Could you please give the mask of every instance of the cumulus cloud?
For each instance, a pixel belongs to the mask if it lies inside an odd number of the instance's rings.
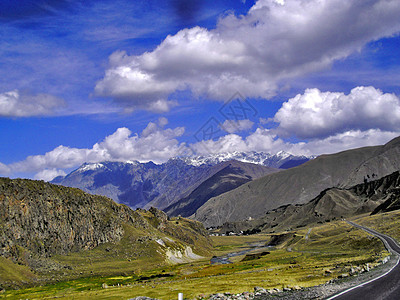
[[[123,51],[117,51],[110,56],[109,66],[103,79],[98,82],[95,88],[97,95],[109,97],[126,107],[161,111],[165,111],[175,104],[169,97],[174,91],[191,90],[195,96],[204,96],[217,100],[226,100],[236,91],[240,91],[245,97],[268,98],[274,95],[280,79],[297,76],[329,66],[334,61],[361,49],[368,42],[397,33],[400,29],[399,6],[397,0],[348,1],[344,0],[290,0],[286,1],[258,0],[246,15],[237,16],[230,14],[220,18],[215,29],[209,30],[199,27],[184,29],[173,35],[169,35],[155,50],[138,55],[130,55]]]
[[[307,89],[304,94],[300,94],[292,98],[285,102],[275,115],[274,121],[279,123],[278,132],[288,136],[295,136],[301,138],[323,138],[350,130],[359,130],[363,131],[371,129],[379,129],[383,131],[400,131],[400,100],[396,95],[385,93],[373,87],[355,87],[347,96],[343,93],[333,92],[322,92],[317,89]]]
[[[63,170],[51,169],[44,169],[36,174],[34,177],[34,179],[39,180],[50,181],[59,176],[65,176],[66,174]]]
[[[28,156],[25,160],[8,165],[15,172],[36,172],[45,169],[72,168],[86,161],[90,161],[93,159],[102,159],[101,153],[97,153],[95,149],[83,149],[73,148],[61,145],[56,148],[48,152],[43,155],[38,155]]]
[[[42,155],[29,156],[25,160],[5,166],[0,165],[0,172],[6,171],[6,168],[13,172],[38,172],[35,178],[45,179],[62,174],[61,169],[66,169],[76,167],[85,162],[120,161],[136,160],[142,162],[152,161],[156,163],[164,162],[173,156],[179,155],[186,148],[185,144],[180,143],[175,139],[184,133],[184,128],[180,127],[172,129],[168,128],[164,129],[168,122],[166,118],[161,118],[156,122],[150,122],[141,134],[133,134],[127,127],[119,128],[112,134],[106,137],[101,142],[94,144],[92,148],[88,149],[82,149],[63,146],[59,146],[53,150]]]
[[[0,116],[7,117],[26,117],[35,116],[52,115],[56,113],[59,109],[65,106],[64,101],[56,97],[49,95],[45,94],[41,94],[33,95],[27,93],[23,93],[17,90],[7,92],[0,94]]]
[[[221,153],[237,151],[241,151],[245,152],[252,151],[262,151],[271,153],[275,153],[283,149],[286,143],[269,129],[257,128],[255,131],[246,137],[235,134],[228,134],[216,140],[209,140],[203,141],[190,145],[190,146],[194,153],[198,154]]]
[[[221,129],[229,133],[233,133],[238,132],[249,130],[253,127],[254,124],[255,123],[247,119],[243,119],[245,120],[236,120],[238,121],[232,120],[225,120],[224,123],[221,124]]]
[[[127,128],[120,128],[114,133],[104,139],[104,141],[98,144],[94,145],[93,149],[95,153],[101,152],[111,160],[124,161],[128,160],[151,161],[158,163],[166,161],[172,156],[178,154],[181,149],[179,143],[175,138],[181,136],[184,132],[184,128],[180,127],[173,129],[163,129],[167,121],[165,118],[161,118],[157,123],[150,122],[142,132],[140,136],[136,134],[132,136],[132,132]]]

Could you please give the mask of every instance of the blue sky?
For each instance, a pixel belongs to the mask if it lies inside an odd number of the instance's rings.
[[[331,153],[351,148],[385,143],[400,134],[400,4],[396,1],[287,0],[155,1],[127,1],[123,0],[91,1],[65,0],[8,1],[0,0],[0,175],[50,180],[53,176],[66,174],[84,162],[136,160],[162,162],[173,156],[234,151],[262,151],[274,153],[282,150],[297,154],[314,154]],[[222,113],[230,109],[234,114]]]

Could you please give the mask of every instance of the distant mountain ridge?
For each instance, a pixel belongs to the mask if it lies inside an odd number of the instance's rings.
[[[277,171],[274,167],[293,165],[299,165],[312,157],[296,156],[283,152],[273,155],[260,152],[234,152],[214,155],[178,158],[173,158],[162,164],[156,164],[152,162],[142,163],[136,161],[118,162],[85,163],[77,169],[64,177],[57,177],[51,183],[72,187],[76,187],[93,194],[103,195],[134,208],[146,208],[155,207],[159,209],[163,209],[190,195],[193,191],[205,181],[226,167],[226,162],[233,160],[238,160],[237,171],[242,175],[251,170],[248,164],[258,165],[257,172],[250,174],[248,178],[243,181],[238,181],[230,187],[236,188],[238,183],[243,183]],[[243,165],[242,171],[238,166]]]
[[[133,162],[116,162],[86,163],[63,178],[51,181],[65,186],[76,187],[93,194],[103,195],[134,208],[140,208],[144,207],[153,200],[161,198],[163,203],[167,206],[176,198],[185,195],[185,190],[192,185],[194,185],[204,177],[208,175],[210,167],[206,166],[197,167],[189,165],[178,159],[171,159],[167,163],[159,165],[152,162],[145,163]]]

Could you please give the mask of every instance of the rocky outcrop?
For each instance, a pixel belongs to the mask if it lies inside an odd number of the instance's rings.
[[[0,235],[1,246],[0,255],[5,256],[19,256],[21,247],[41,256],[48,256],[54,254],[63,254],[81,249],[90,249],[102,243],[119,241],[124,233],[122,225],[122,219],[131,222],[137,222],[139,226],[146,226],[145,222],[139,215],[128,211],[125,207],[117,205],[107,198],[84,194],[83,191],[55,186],[38,181],[22,180],[13,180],[2,178],[0,182],[0,212],[2,225]]]
[[[0,256],[20,261],[33,256],[40,257],[50,257],[54,254],[66,254],[72,251],[88,250],[104,243],[118,243],[124,236],[126,227],[134,228],[137,235],[143,234],[147,238],[169,235],[181,243],[189,243],[198,240],[207,243],[206,232],[200,223],[187,220],[182,220],[180,225],[178,221],[169,221],[167,215],[161,211],[153,208],[148,212],[143,210],[134,211],[127,206],[118,204],[106,197],[88,194],[78,189],[59,186],[39,181],[16,179],[0,178]]]

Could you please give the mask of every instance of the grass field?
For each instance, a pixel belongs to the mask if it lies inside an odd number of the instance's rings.
[[[389,212],[379,214],[372,216],[361,215],[352,219],[353,221],[362,225],[376,230],[387,234],[394,238],[400,243],[400,210]]]
[[[77,254],[56,258],[61,262],[75,266],[73,271],[81,273],[82,278],[19,290],[10,290],[3,293],[0,297],[28,299],[43,298],[86,299],[90,298],[105,299],[126,299],[140,295],[164,299],[176,299],[178,292],[183,292],[186,299],[214,293],[225,292],[237,293],[252,290],[257,285],[265,288],[306,287],[321,284],[350,271],[351,267],[369,265],[374,266],[388,254],[379,240],[341,221],[337,221],[314,227],[294,231],[292,237],[270,250],[270,254],[255,260],[241,261],[244,256],[235,257],[232,264],[210,265],[210,257],[190,263],[175,265],[166,265],[160,257],[141,257],[134,261],[128,261],[122,253],[111,255],[105,259],[101,248],[89,251],[85,255]],[[249,244],[262,241],[263,243],[271,239],[270,235],[261,234],[249,236],[213,236],[214,254],[218,256],[248,248]],[[398,215],[389,215],[382,216],[397,225]],[[361,221],[379,224],[380,216],[371,220],[365,218]],[[25,268],[22,273],[28,278],[34,275]],[[391,228],[389,223],[386,228]]]

